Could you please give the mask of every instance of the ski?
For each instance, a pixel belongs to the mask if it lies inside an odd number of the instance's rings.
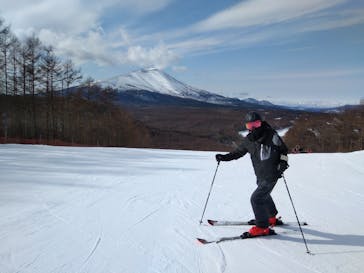
[[[251,236],[249,232],[245,232],[242,234],[238,236],[225,237],[221,237],[213,240],[208,240],[200,238],[197,238],[197,241],[202,244],[204,245],[214,243],[219,243],[227,241],[239,240],[256,238],[265,237],[267,237],[273,235],[277,235],[274,230],[271,229],[269,234],[265,235],[255,236]]]
[[[246,221],[237,221],[219,220],[215,220],[209,219],[207,220],[208,224],[209,224],[213,226],[232,226],[239,225],[237,226],[244,225],[253,225],[255,224],[255,220]],[[252,222],[254,221],[254,223]]]
[[[251,225],[255,225],[255,219],[254,219],[247,221],[235,221],[217,220],[212,220],[210,219],[206,221],[211,225],[214,226],[232,226]],[[276,225],[277,226],[293,225],[297,225],[297,222],[283,222],[279,219],[278,218]],[[309,224],[306,222],[300,222],[301,226],[305,226]]]
[[[208,240],[200,238],[197,238],[197,241],[200,243],[205,245],[206,244],[215,243],[219,243],[225,241],[229,241],[243,239],[240,234],[240,236],[224,237],[219,238],[214,240]]]

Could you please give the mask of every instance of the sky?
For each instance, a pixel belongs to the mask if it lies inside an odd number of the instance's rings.
[[[18,0],[14,1],[0,0],[0,15],[20,38],[34,33],[46,44],[54,46],[60,56],[72,59],[82,70],[85,77],[90,76],[97,80],[102,80],[143,68],[155,67],[163,70],[181,81],[193,86],[230,97],[263,99],[278,103],[338,105],[348,103],[357,104],[364,95],[364,0],[307,0],[303,1],[281,0],[223,0],[183,0],[62,0]]]

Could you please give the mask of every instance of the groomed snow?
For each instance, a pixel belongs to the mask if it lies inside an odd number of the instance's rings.
[[[300,154],[290,155],[290,167],[285,174],[299,217],[310,224],[303,228],[310,249],[314,255],[307,255],[301,237],[296,227],[276,228],[277,236],[207,245],[196,244],[196,237],[211,239],[223,236],[236,236],[249,227],[214,227],[198,224],[216,166],[213,152],[110,148],[81,148],[15,145],[0,145],[0,273],[48,273],[52,272],[77,273],[81,272],[96,273],[186,272],[190,273],[239,272],[261,272],[298,273],[313,272],[330,273],[334,272],[355,273],[364,272],[364,151],[342,154]],[[245,220],[252,218],[249,197],[255,186],[255,179],[249,158],[245,157],[234,162],[221,162],[204,219]],[[284,183],[280,179],[272,195],[284,220],[296,221]]]

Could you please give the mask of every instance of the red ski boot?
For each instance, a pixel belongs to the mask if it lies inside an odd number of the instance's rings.
[[[270,227],[278,226],[279,225],[283,225],[283,223],[281,219],[281,217],[276,218],[275,216],[269,218],[269,223]]]
[[[273,227],[276,225],[277,219],[275,216],[274,217],[270,217],[269,220],[269,224],[272,228]]]
[[[263,228],[256,226],[254,226],[248,231],[251,236],[252,237],[261,236],[270,235],[271,229],[269,228]]]

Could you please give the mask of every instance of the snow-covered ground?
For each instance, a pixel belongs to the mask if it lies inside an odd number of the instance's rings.
[[[303,228],[310,249],[314,255],[307,255],[297,227],[275,228],[279,235],[270,237],[226,242],[219,244],[201,245],[196,242],[195,237],[212,238],[238,235],[250,227],[211,227],[199,222],[216,166],[213,152],[109,148],[82,148],[12,145],[0,145],[0,273],[44,273],[59,272],[70,273],[88,272],[92,273],[203,272],[277,272],[281,273],[330,272],[357,273],[364,271],[364,151],[345,154],[298,154],[290,156],[290,167],[285,174],[299,217],[310,224]],[[249,158],[245,157],[234,162],[221,162],[204,219],[246,220],[253,217],[249,201],[250,195],[255,187],[255,179]],[[273,197],[284,220],[296,221],[283,181],[279,181],[273,193]]]

